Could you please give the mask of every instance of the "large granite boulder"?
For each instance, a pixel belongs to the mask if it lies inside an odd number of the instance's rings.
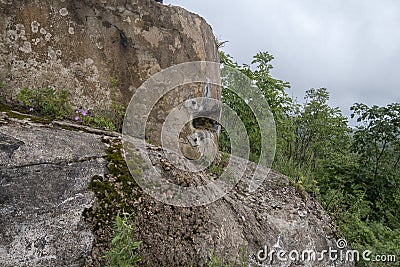
[[[98,0],[72,1],[47,1],[5,0],[0,3],[0,79],[5,85],[0,94],[8,100],[14,100],[17,93],[23,88],[38,88],[50,86],[56,89],[67,89],[70,93],[71,101],[75,106],[96,109],[110,107],[112,99],[111,76],[119,81],[118,94],[120,100],[127,103],[137,88],[152,75],[166,68],[180,63],[194,61],[211,61],[218,62],[219,57],[211,27],[199,16],[179,7],[162,5],[153,0],[107,1]]]
[[[142,266],[223,266],[218,264],[224,263],[228,266],[307,266],[311,267],[342,266],[353,266],[354,262],[346,261],[345,256],[347,247],[338,248],[337,234],[333,223],[320,204],[306,193],[292,185],[288,178],[267,168],[255,164],[246,160],[236,158],[233,162],[246,171],[237,185],[223,197],[207,205],[202,206],[180,207],[167,205],[145,194],[141,195],[134,205],[134,221],[137,231],[135,238],[143,241],[138,253],[143,256]],[[171,161],[170,151],[149,145],[145,148],[136,148],[137,155],[148,154],[152,164],[142,166],[142,176],[147,177],[151,168],[158,169],[164,179],[179,186],[197,186],[220,178],[218,164],[203,171],[193,172],[182,170],[182,162]],[[258,179],[265,179],[262,185],[254,192],[249,191],[254,175],[259,175]],[[130,150],[127,154],[128,166],[131,159]],[[283,252],[282,260],[277,256]],[[258,167],[257,174],[253,171]],[[333,254],[327,253],[334,250]]]
[[[219,54],[211,27],[199,16],[179,7],[162,5],[153,0],[107,1],[95,0],[75,1],[37,1],[7,0],[0,3],[0,82],[5,85],[0,90],[0,96],[9,103],[17,103],[17,93],[24,88],[37,89],[48,87],[58,90],[64,89],[69,92],[69,102],[73,108],[91,109],[92,113],[97,113],[121,124],[121,114],[115,106],[127,106],[132,96],[141,85],[153,75],[162,70],[180,63],[199,61],[219,62]],[[205,96],[204,87],[208,90],[207,97],[221,99],[220,87],[212,85],[195,84],[193,85],[182,85],[166,94],[160,96],[160,100],[154,104],[145,136],[155,144],[161,144],[161,125],[171,110],[188,99]],[[183,141],[195,131],[191,125],[186,125]],[[206,83],[209,78],[205,73],[200,80]],[[147,90],[156,91],[157,85]],[[194,150],[188,146],[187,151]]]

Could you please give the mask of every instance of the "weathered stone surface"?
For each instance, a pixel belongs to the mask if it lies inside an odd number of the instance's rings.
[[[87,189],[87,185],[93,175],[104,175],[106,168],[106,162],[103,157],[105,147],[99,136],[47,127],[28,123],[11,122],[5,119],[0,125],[0,266],[83,266],[86,256],[91,250],[94,236],[84,223],[82,215],[83,210],[93,204],[94,196],[92,192]]]
[[[145,139],[156,145],[163,146],[175,151],[182,151],[185,156],[190,159],[197,159],[199,152],[198,145],[191,136],[195,135],[199,132],[195,129],[202,129],[204,130],[206,123],[201,124],[202,119],[209,121],[211,126],[216,125],[215,121],[220,121],[221,113],[220,88],[221,90],[220,64],[213,62],[192,62],[179,65],[156,74],[139,88],[132,99],[126,111],[123,132],[124,135],[140,139]],[[214,134],[215,145],[217,143],[217,127],[208,127]]]
[[[18,91],[25,87],[38,88],[48,86],[58,89],[66,88],[71,94],[71,102],[74,106],[97,110],[111,107],[111,96],[110,76],[116,78],[119,82],[120,99],[126,104],[139,86],[152,75],[166,68],[179,63],[202,60],[218,62],[218,52],[211,28],[202,18],[179,7],[162,5],[153,0],[109,1],[96,0],[92,1],[50,1],[7,0],[0,3],[0,79],[5,85],[1,93],[7,100],[14,100]]]
[[[83,210],[94,205],[94,195],[86,189],[90,178],[98,174],[113,187],[121,189],[121,185],[106,170],[107,163],[103,158],[106,146],[99,135],[67,130],[25,122],[11,121],[2,114],[0,131],[0,266],[105,266],[101,256],[111,240],[112,230],[95,224],[97,233],[102,233],[102,239],[92,233],[82,218]],[[304,192],[300,192],[288,182],[287,178],[277,173],[264,170],[266,177],[264,184],[255,192],[247,191],[255,164],[243,160],[243,168],[247,168],[243,180],[223,198],[207,206],[185,208],[166,205],[145,194],[131,182],[132,191],[138,192],[138,198],[128,199],[134,211],[135,238],[142,241],[139,252],[143,259],[140,266],[207,266],[211,252],[220,259],[243,259],[249,261],[249,266],[292,266],[297,263],[306,266],[352,266],[352,263],[332,262],[326,257],[324,261],[268,261],[263,265],[256,262],[256,253],[266,245],[271,250],[314,250],[318,252],[331,248],[336,249],[335,233],[330,218],[318,203]],[[195,183],[203,183],[219,177],[207,170],[191,173],[179,169],[165,157],[162,149],[148,144],[146,151],[152,160],[152,165],[163,171],[163,177],[171,182],[185,186]],[[117,143],[116,151],[121,140],[117,137],[108,137]],[[141,166],[145,170],[151,166]],[[101,203],[102,199],[96,199],[97,203]],[[108,242],[99,245],[95,242]],[[117,208],[120,203],[113,203]]]
[[[290,260],[288,252],[295,250],[300,253],[311,250],[315,252],[318,259],[324,250],[337,250],[335,232],[332,221],[317,201],[289,184],[288,179],[282,175],[267,169],[261,169],[266,176],[264,184],[254,192],[249,192],[248,188],[252,179],[252,172],[256,167],[254,163],[242,160],[242,167],[247,168],[244,177],[235,188],[224,197],[217,201],[206,206],[185,208],[166,205],[146,195],[142,196],[135,212],[135,221],[137,232],[137,239],[144,241],[139,250],[143,258],[143,266],[207,266],[210,258],[210,253],[221,260],[228,260],[240,262],[245,261],[251,266],[290,266],[297,265],[313,267],[318,266],[353,266],[353,262],[332,261],[326,253],[323,260]],[[171,182],[184,186],[188,183],[193,185],[193,181],[208,181],[218,178],[208,171],[190,173],[180,170],[173,164],[168,162],[161,150],[151,147],[144,152],[149,154],[155,167],[163,171],[163,177]],[[276,251],[274,258],[268,258],[264,261],[257,261],[257,252],[268,247],[268,253],[272,250]],[[285,250],[287,261],[280,261],[276,259],[277,251]]]
[[[0,95],[8,101],[15,102],[17,93],[24,87],[33,88],[51,87],[55,89],[67,89],[70,93],[70,101],[73,107],[102,111],[110,110],[116,92],[118,100],[126,106],[138,87],[152,75],[175,64],[194,61],[206,61],[219,62],[219,57],[211,27],[200,17],[179,7],[162,5],[153,0],[107,1],[48,1],[8,0],[1,3],[0,11],[0,80],[5,86],[0,90]],[[189,98],[204,96],[204,84],[182,86],[162,97],[157,105],[152,106],[153,111],[149,119],[147,137],[155,144],[160,144],[161,125],[171,109]],[[220,87],[209,86],[209,97],[221,99]],[[110,81],[111,77],[118,79],[119,86],[114,93]],[[208,78],[204,76],[203,80],[205,84]],[[153,92],[157,88],[147,88]],[[189,131],[194,129],[187,127]]]

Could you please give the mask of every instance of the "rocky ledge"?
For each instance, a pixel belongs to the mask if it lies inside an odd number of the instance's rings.
[[[249,168],[241,182],[223,198],[207,206],[185,208],[166,205],[145,194],[133,181],[121,182],[115,176],[116,166],[125,164],[112,158],[108,153],[121,153],[120,138],[111,136],[105,137],[103,132],[74,129],[63,129],[58,123],[40,124],[25,120],[11,119],[1,112],[0,130],[0,266],[103,266],[105,261],[100,256],[108,247],[112,233],[112,221],[104,222],[97,215],[105,207],[112,218],[120,207],[129,208],[135,215],[132,219],[136,234],[134,238],[143,241],[138,252],[142,257],[141,266],[207,266],[211,255],[226,261],[243,260],[251,266],[291,266],[296,263],[305,266],[352,266],[326,259],[320,262],[287,260],[287,262],[265,261],[263,265],[257,259],[257,252],[266,246],[270,249],[292,251],[314,250],[318,252],[336,247],[334,228],[328,215],[314,199],[292,186],[286,177],[272,171],[268,173],[263,185],[254,194],[245,190],[255,164],[244,162]],[[154,166],[164,169],[164,175],[172,180],[183,181],[193,179],[193,175],[177,169],[163,157],[161,148],[149,145],[146,152],[152,157]],[[215,171],[207,170],[196,174],[198,179],[216,179]],[[108,183],[105,188],[93,187],[94,182]],[[113,199],[113,190],[122,191]],[[102,195],[108,195],[108,205]],[[122,173],[118,177],[126,175]]]

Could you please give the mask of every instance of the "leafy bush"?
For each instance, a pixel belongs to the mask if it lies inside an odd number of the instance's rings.
[[[84,109],[76,110],[74,115],[69,103],[69,95],[67,90],[61,90],[57,91],[50,87],[47,87],[39,89],[32,89],[24,88],[17,94],[17,98],[21,103],[25,107],[32,113],[43,115],[51,118],[62,119],[71,119],[84,125],[92,127],[99,128],[111,131],[121,131],[125,112],[125,107],[119,103],[117,95],[119,85],[117,80],[113,78],[110,78],[112,99],[111,109],[107,110],[99,110],[95,112]],[[0,83],[0,88],[4,84]]]

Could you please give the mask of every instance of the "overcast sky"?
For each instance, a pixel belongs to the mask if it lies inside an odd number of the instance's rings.
[[[346,115],[350,114],[349,108],[354,102],[382,105],[400,101],[400,1],[395,0],[247,0],[164,0],[164,4],[171,4],[181,6],[204,17],[213,28],[215,35],[221,40],[230,42],[223,48],[240,63],[250,63],[253,55],[260,51],[268,51],[274,56],[272,76],[290,82],[292,86],[291,93],[301,101],[307,89],[325,87],[331,92],[331,105],[340,107]]]

